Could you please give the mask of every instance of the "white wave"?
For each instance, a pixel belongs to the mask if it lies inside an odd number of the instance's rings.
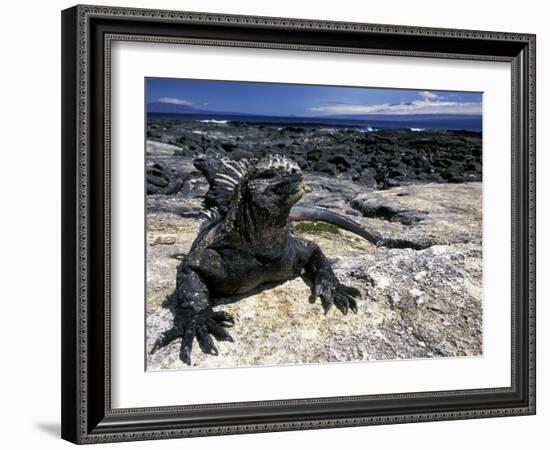
[[[219,120],[212,119],[208,120],[201,120],[198,122],[205,123],[211,123],[222,124],[226,124],[230,121],[226,120]]]
[[[410,128],[410,131],[416,132],[420,132],[426,130],[423,128]]]

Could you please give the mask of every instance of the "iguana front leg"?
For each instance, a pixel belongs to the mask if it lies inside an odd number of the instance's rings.
[[[199,274],[183,262],[178,268],[176,290],[174,294],[176,298],[174,326],[160,335],[156,341],[151,351],[153,353],[181,336],[180,358],[185,364],[191,365],[191,355],[193,343],[196,338],[202,351],[208,354],[217,355],[218,351],[211,336],[215,337],[219,341],[234,341],[225,328],[234,324],[234,319],[230,314],[224,311],[214,311],[212,308],[208,289],[204,281]]]
[[[321,303],[326,314],[334,304],[343,314],[347,314],[350,309],[357,314],[357,304],[355,298],[360,296],[360,291],[353,287],[345,285],[339,282],[331,267],[330,263],[317,244],[304,239],[297,239],[298,250],[300,257],[304,263],[302,274],[302,279],[310,286],[311,290],[310,302],[314,303],[319,296]]]

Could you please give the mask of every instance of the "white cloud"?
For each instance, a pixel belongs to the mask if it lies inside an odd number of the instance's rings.
[[[186,100],[182,99],[167,97],[165,97],[158,100],[161,103],[171,104],[180,105],[192,105],[192,103]]]
[[[433,100],[434,100],[440,97],[436,94],[429,91],[422,91],[418,93],[420,94],[419,95],[426,99]]]
[[[481,114],[482,110],[481,103],[468,102],[436,101],[426,98],[423,100],[416,100],[409,102],[403,102],[396,104],[361,104],[339,103],[327,103],[311,108],[312,112],[323,114],[335,114],[339,115],[350,114],[385,114],[389,115],[406,114]]]

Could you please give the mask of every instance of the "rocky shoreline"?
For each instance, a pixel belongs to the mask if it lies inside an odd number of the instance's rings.
[[[176,266],[189,249],[198,228],[198,214],[207,185],[192,165],[192,158],[203,151],[214,152],[236,158],[255,156],[277,151],[292,156],[304,167],[307,190],[300,204],[332,209],[381,234],[385,246],[377,247],[350,233],[322,223],[297,223],[296,233],[318,243],[331,261],[338,276],[344,283],[357,287],[362,293],[358,314],[343,315],[334,309],[324,316],[320,304],[310,305],[308,287],[298,279],[222,307],[235,316],[236,324],[231,331],[236,343],[218,343],[218,357],[208,356],[195,349],[192,356],[193,367],[236,367],[264,365],[472,356],[482,355],[482,249],[481,172],[481,140],[479,134],[463,132],[419,132],[401,131],[365,133],[354,130],[296,129],[197,123],[193,124],[149,122],[147,153],[148,175],[147,216],[147,370],[180,369],[188,368],[178,359],[179,341],[175,342],[151,356],[148,352],[159,333],[171,325],[171,313],[161,305],[174,288]],[[422,155],[438,144],[440,149],[423,165]],[[330,174],[319,162],[330,162]],[[323,147],[337,142],[346,148]],[[334,155],[346,156],[341,160],[333,159]],[[385,148],[380,138],[389,140]],[[378,150],[368,150],[370,144]]]
[[[298,127],[294,126],[278,127],[260,125],[254,126],[242,123],[229,123],[225,124],[163,120],[153,120],[148,123],[147,134],[148,139],[176,146],[176,155],[192,158],[199,154],[210,152],[236,159],[258,157],[274,153],[281,153],[294,159],[304,171],[342,177],[372,188],[383,189],[412,182],[429,183],[482,181],[482,141],[480,133],[461,130],[455,131],[434,131],[386,130],[367,132],[357,129],[342,129],[326,127]]]

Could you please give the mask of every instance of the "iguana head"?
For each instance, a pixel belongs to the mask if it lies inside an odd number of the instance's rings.
[[[250,161],[249,172],[246,182],[246,191],[248,199],[256,206],[264,210],[268,210],[272,214],[279,214],[291,208],[302,196],[304,192],[304,186],[303,175],[301,170],[297,163],[290,159],[277,154],[278,155],[271,155],[255,161]]]
[[[249,228],[282,227],[286,226],[290,209],[302,196],[304,192],[304,185],[302,172],[297,163],[290,159],[280,155],[270,155],[259,159],[236,161],[226,158],[198,158],[194,163],[196,168],[202,172],[209,182],[210,188],[205,196],[205,203],[206,209],[203,213],[204,223],[211,223],[214,219],[227,218],[237,225]],[[235,215],[240,217],[235,220]]]

